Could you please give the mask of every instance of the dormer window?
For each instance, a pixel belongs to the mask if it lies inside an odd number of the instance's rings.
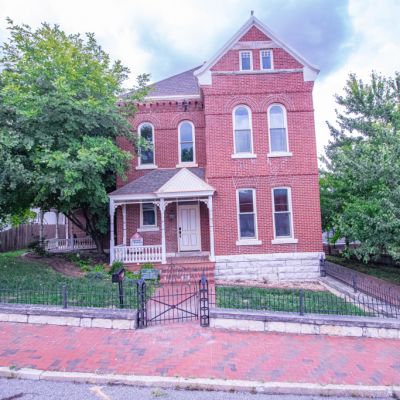
[[[252,52],[250,51],[242,51],[239,53],[240,57],[240,70],[244,71],[248,71],[253,69],[252,56]]]
[[[272,50],[261,50],[260,53],[260,65],[262,70],[269,70],[273,69],[273,55]]]

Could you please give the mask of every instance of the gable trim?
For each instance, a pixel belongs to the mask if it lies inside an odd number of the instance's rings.
[[[310,80],[315,80],[319,72],[319,68],[308,61],[290,46],[281,40],[266,26],[259,20],[255,16],[251,16],[249,19],[236,33],[212,58],[196,71],[194,71],[194,75],[198,78],[199,84],[210,85],[212,84],[211,75],[211,69],[222,56],[227,53],[252,26],[254,26],[267,36],[272,39],[273,42],[286,51],[294,58],[303,65],[304,79],[305,81]]]

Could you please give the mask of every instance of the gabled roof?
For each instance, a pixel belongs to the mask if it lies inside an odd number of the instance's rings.
[[[161,197],[162,197],[178,193],[199,192],[214,192],[214,188],[208,184],[202,179],[188,169],[187,168],[183,168],[176,174],[171,178],[160,188],[155,192]]]
[[[188,192],[189,188],[196,188],[196,191],[215,190],[204,181],[204,168],[186,168],[180,169],[176,168],[162,169],[155,169],[148,172],[146,174],[139,178],[108,194],[110,198],[116,198],[120,197],[127,198],[138,198],[145,197],[149,198],[156,197],[162,197],[163,194],[172,193],[170,190],[173,188],[180,188],[179,192]],[[180,176],[176,179],[172,179],[178,175]],[[170,182],[172,183],[168,186],[165,186]]]
[[[227,51],[231,49],[234,44],[250,29],[254,26],[257,28],[274,42],[288,53],[300,63],[304,66],[304,80],[315,80],[316,77],[319,71],[318,67],[312,64],[295,50],[276,36],[274,32],[254,16],[252,15],[249,19],[226,44],[207,62],[205,64],[195,71],[194,75],[199,78],[199,84],[211,84],[211,72],[210,70],[216,63]]]

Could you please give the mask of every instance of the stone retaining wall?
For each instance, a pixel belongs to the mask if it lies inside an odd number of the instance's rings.
[[[0,304],[0,322],[15,322],[73,326],[100,328],[125,329],[135,329],[135,310],[113,310],[101,309],[79,308],[73,308],[63,309],[58,307],[44,306],[18,305]]]
[[[319,261],[322,253],[314,252],[308,253],[285,253],[263,254],[248,254],[229,256],[216,256],[216,264],[215,279],[221,281],[243,281],[248,280],[264,282],[287,281],[295,281],[316,280],[320,276]]]
[[[339,336],[367,337],[380,338],[400,339],[400,320],[396,319],[390,319],[363,317],[347,317],[327,315],[313,315],[311,314],[303,316],[286,313],[275,313],[261,312],[241,311],[221,309],[212,309],[210,312],[210,326],[214,328],[218,328],[234,330],[277,332],[305,334],[315,334]]]

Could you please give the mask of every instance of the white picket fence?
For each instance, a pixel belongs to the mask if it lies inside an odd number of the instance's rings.
[[[120,261],[124,263],[133,263],[156,262],[162,262],[162,249],[161,245],[132,246],[117,245],[119,246],[114,247],[114,261]]]
[[[80,250],[93,249],[97,248],[92,238],[88,236],[88,237],[77,238],[61,239],[54,238],[45,240],[44,245],[45,251],[50,252],[58,252]]]

